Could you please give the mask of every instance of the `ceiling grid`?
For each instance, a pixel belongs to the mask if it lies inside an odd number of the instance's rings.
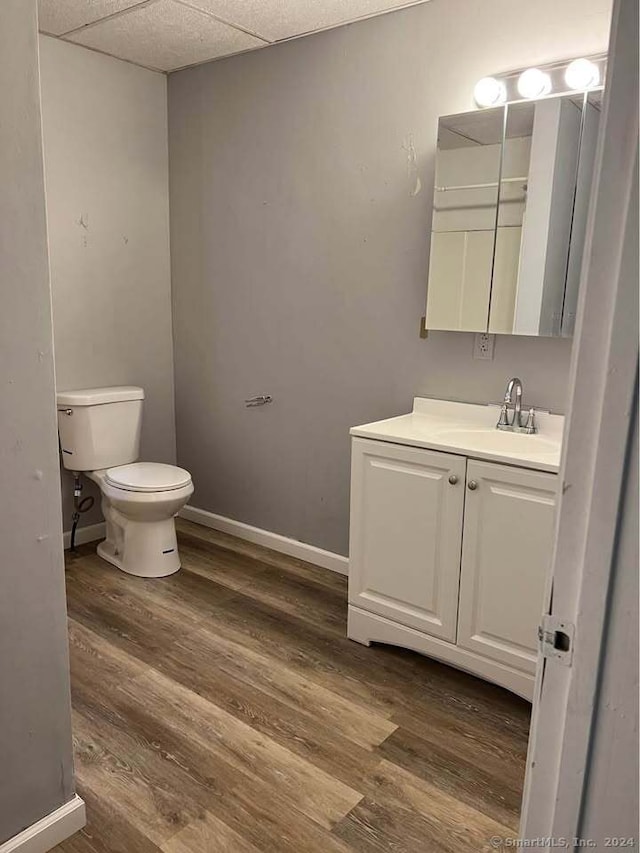
[[[39,27],[42,32],[154,70],[168,72],[291,39],[420,3],[427,0],[39,0]]]

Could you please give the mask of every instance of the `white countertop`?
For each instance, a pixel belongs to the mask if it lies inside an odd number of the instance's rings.
[[[499,407],[492,405],[479,405],[416,397],[412,413],[355,427],[349,431],[352,436],[365,438],[459,454],[470,457],[555,473],[559,472],[564,416],[536,411],[537,434],[530,435],[499,430],[495,428],[499,415]],[[523,418],[526,418],[527,409],[523,407]]]

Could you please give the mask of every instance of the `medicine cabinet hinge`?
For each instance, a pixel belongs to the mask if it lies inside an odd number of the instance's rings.
[[[543,657],[554,660],[565,666],[571,666],[573,653],[575,628],[573,624],[565,621],[551,614],[547,614],[543,618],[542,623],[538,628],[539,647]]]

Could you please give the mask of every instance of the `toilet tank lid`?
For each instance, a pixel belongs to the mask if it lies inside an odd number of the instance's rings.
[[[56,398],[58,406],[90,406],[123,401],[144,400],[144,391],[141,387],[133,386],[113,386],[111,387],[71,390],[58,392]]]

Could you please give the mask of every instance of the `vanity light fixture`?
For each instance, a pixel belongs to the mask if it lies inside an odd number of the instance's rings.
[[[485,77],[478,81],[474,89],[474,99],[479,106],[486,107],[497,106],[505,102],[507,96],[505,83],[493,77]]]
[[[585,57],[561,60],[534,67],[514,70],[482,78],[474,87],[473,96],[476,104],[484,109],[517,102],[562,95],[587,92],[602,89],[605,81],[607,65],[607,54],[598,54]]]
[[[552,86],[550,76],[538,68],[529,68],[521,74],[518,80],[517,87],[519,93],[523,98],[532,99],[543,97],[551,92]]]
[[[570,89],[582,91],[593,88],[599,85],[600,81],[600,71],[596,64],[585,58],[580,58],[571,62],[566,69],[565,74],[565,82]]]

